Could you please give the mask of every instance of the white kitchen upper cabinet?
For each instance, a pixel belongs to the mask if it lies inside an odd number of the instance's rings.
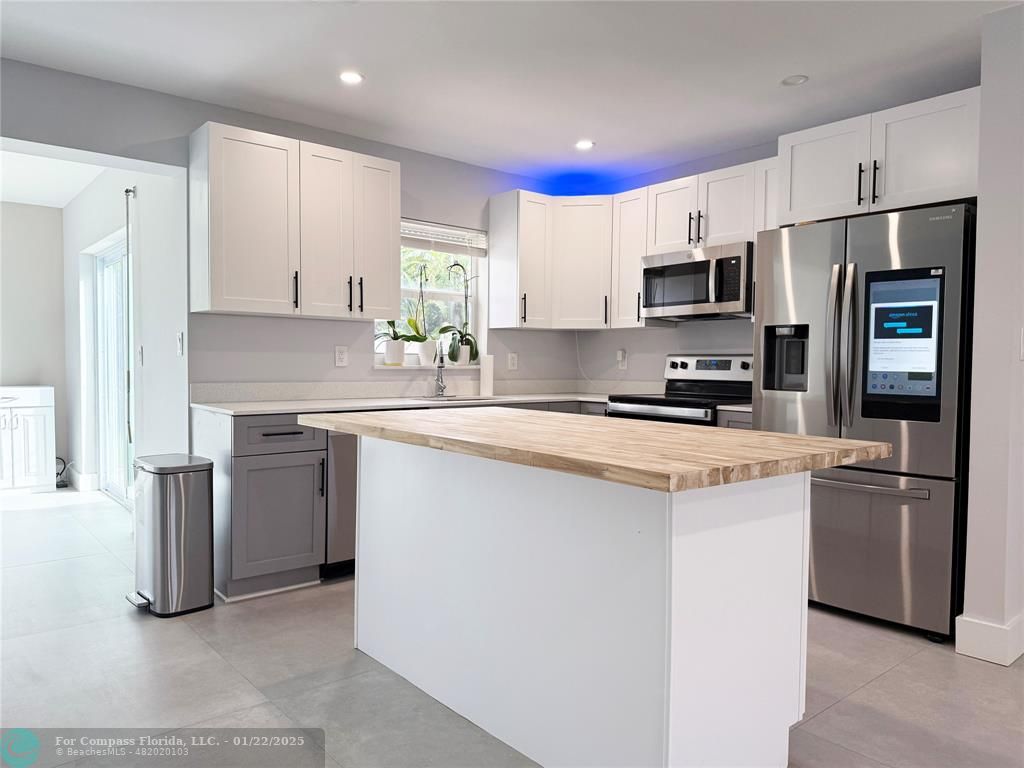
[[[298,274],[300,267],[299,197],[299,141],[221,124],[207,123],[192,134],[189,175],[191,310],[291,315],[298,312]]]
[[[871,114],[871,135],[870,202],[872,210],[882,210],[977,196],[980,88],[976,87]]]
[[[778,143],[779,151],[780,190],[779,223],[784,224],[837,217],[866,212],[869,208],[871,115],[864,115],[853,118],[781,136]]]
[[[752,240],[754,233],[753,216],[754,164],[745,164],[700,174],[698,178],[698,210],[695,234],[696,243],[702,247]]]
[[[757,232],[774,229],[779,226],[778,213],[779,192],[778,185],[778,157],[772,157],[754,163],[754,205],[753,216],[755,241]]]
[[[363,155],[355,154],[353,170],[354,178],[354,302],[353,316],[366,319],[398,319],[400,314],[401,237],[400,232],[401,204],[400,167],[399,163]]]
[[[615,328],[640,327],[643,323],[640,317],[640,309],[642,285],[642,258],[646,254],[648,190],[643,188],[615,195],[612,200],[611,285],[611,308],[610,327]]]
[[[352,316],[356,299],[353,226],[354,206],[353,153],[340,149],[301,142],[300,185],[301,255],[300,284],[300,310],[303,315],[347,318]]]
[[[11,408],[11,474],[14,488],[53,488],[55,484],[54,410],[52,406]]]
[[[696,246],[695,229],[698,206],[698,176],[692,176],[648,186],[647,255],[654,255],[692,249]]]
[[[591,329],[608,327],[611,296],[612,203],[611,196],[554,197],[551,283],[553,328]]]
[[[488,262],[488,298],[490,328],[551,328],[551,276],[554,199],[546,195],[520,190],[513,190],[493,197],[489,201]]]

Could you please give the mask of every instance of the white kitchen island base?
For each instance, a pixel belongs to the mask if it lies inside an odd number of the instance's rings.
[[[789,726],[801,718],[804,706],[809,472],[671,493],[381,439],[361,437],[356,592],[356,646],[489,733],[545,766],[787,766]]]

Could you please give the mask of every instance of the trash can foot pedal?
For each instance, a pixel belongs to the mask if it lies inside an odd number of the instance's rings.
[[[136,592],[137,593],[128,593],[125,597],[132,605],[139,609],[148,609],[150,605],[150,601],[146,598]]]

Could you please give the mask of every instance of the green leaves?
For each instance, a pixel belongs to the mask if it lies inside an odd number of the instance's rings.
[[[428,337],[420,332],[419,327],[414,318],[409,318],[407,322],[413,332],[411,333],[404,333],[399,331],[396,326],[396,321],[392,320],[387,320],[387,330],[379,332],[374,335],[376,340],[384,339],[392,341],[417,342],[426,342]]]
[[[468,331],[468,323],[464,323],[460,328],[450,324],[441,327],[438,332],[440,334],[451,333],[452,335],[448,348],[448,357],[452,362],[456,362],[459,358],[459,346],[468,346],[470,355],[469,359],[471,363],[476,361],[479,356],[478,343],[474,335]]]

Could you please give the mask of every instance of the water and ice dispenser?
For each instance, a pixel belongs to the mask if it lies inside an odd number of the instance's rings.
[[[764,326],[764,357],[762,389],[767,390],[808,391],[808,325],[784,325]]]

